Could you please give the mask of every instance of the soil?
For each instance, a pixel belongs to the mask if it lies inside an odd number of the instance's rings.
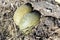
[[[60,4],[54,0],[0,0],[0,40],[60,40]],[[18,7],[19,7],[23,4],[25,4],[26,3],[31,3],[34,9],[34,10],[38,10],[41,14],[40,23],[36,26],[33,28],[31,33],[27,35],[22,34],[18,27],[14,22],[13,17],[14,13]]]

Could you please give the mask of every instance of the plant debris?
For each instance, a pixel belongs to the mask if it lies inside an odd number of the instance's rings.
[[[53,0],[0,0],[0,40],[60,40],[60,4],[57,2]],[[34,10],[38,10],[42,15],[41,16],[40,23],[33,28],[32,32],[28,35],[23,35],[21,31],[20,31],[18,27],[14,22],[13,17],[14,13],[18,7],[19,7],[23,4],[27,3],[27,2],[31,3],[34,9]]]

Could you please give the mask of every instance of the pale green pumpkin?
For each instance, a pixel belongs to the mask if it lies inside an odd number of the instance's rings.
[[[17,9],[15,12],[14,17],[13,15],[13,19],[16,24],[23,33],[26,34],[30,33],[32,30],[32,28],[38,24],[40,19],[40,13],[36,12],[37,11],[32,11],[32,7],[27,5],[23,5],[18,8]]]
[[[19,24],[19,26],[20,30],[21,30],[26,34],[28,34],[31,30],[32,32],[32,28],[38,24],[40,19],[40,14],[36,12],[30,12],[32,13],[25,14],[21,20]]]
[[[25,5],[22,5],[16,9],[15,13],[13,17],[14,21],[16,24],[17,25],[19,25],[21,18],[26,14],[32,11],[32,7],[29,6],[24,4]]]

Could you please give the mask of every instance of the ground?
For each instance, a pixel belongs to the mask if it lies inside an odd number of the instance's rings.
[[[60,4],[59,3],[54,1],[55,0],[0,0],[0,40],[60,40],[60,13],[59,15],[60,11]],[[27,2],[31,3],[34,9],[34,10],[38,10],[41,14],[41,16],[40,23],[32,29],[32,32],[28,35],[23,35],[16,24],[14,22],[13,17],[14,13],[18,7],[19,7],[23,4],[27,3]]]

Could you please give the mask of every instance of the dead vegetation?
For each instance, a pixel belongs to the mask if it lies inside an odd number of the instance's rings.
[[[60,4],[59,3],[54,1],[55,0],[0,0],[0,40],[60,40]],[[33,27],[32,33],[31,33],[28,35],[24,36],[21,32],[18,27],[14,22],[13,17],[14,13],[17,8],[18,7],[23,4],[27,3],[27,2],[31,3],[35,10],[37,10],[42,14],[41,17],[40,22],[34,29]]]

